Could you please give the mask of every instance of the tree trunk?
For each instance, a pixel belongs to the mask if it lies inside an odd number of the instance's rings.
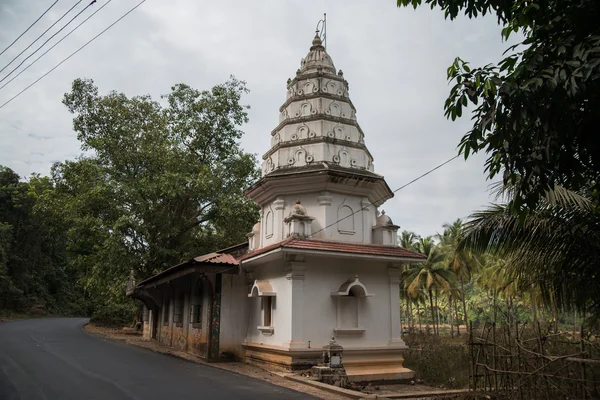
[[[552,302],[552,309],[554,322],[553,323],[553,327],[554,333],[558,333],[558,321],[559,317],[558,312],[558,306],[556,297],[555,293],[553,293]]]
[[[458,312],[458,308],[456,303],[456,299],[457,298],[453,297],[453,301],[455,316],[456,322],[457,336],[460,336],[460,320]]]
[[[535,300],[534,285],[532,285],[530,291],[530,300],[532,312],[532,326],[533,324],[534,331],[537,331],[538,320],[536,303]]]
[[[435,301],[436,321],[435,320],[436,327],[436,335],[440,336],[439,335],[440,317],[439,308],[439,304],[438,299],[439,295],[437,289],[435,292]]]
[[[461,290],[461,294],[463,309],[465,324],[467,332],[468,334],[468,326],[469,326],[468,322],[466,304],[465,294],[464,287],[464,283],[462,275],[460,278]]]
[[[451,337],[454,337],[454,322],[452,317],[453,317],[452,298],[451,294],[449,292],[448,297],[448,301],[449,315],[448,319],[449,321]]]
[[[493,319],[495,325],[497,322],[497,292],[496,288],[494,288],[493,293]]]
[[[435,317],[433,301],[433,296],[432,291],[433,290],[429,289],[429,295],[431,314],[433,323],[434,331],[434,335],[435,333]]]

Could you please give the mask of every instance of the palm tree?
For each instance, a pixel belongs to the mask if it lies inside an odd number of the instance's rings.
[[[432,237],[427,237],[419,240],[416,245],[417,250],[427,257],[424,262],[417,264],[406,270],[402,273],[404,280],[407,294],[415,299],[421,292],[427,292],[429,299],[431,315],[435,331],[435,324],[436,318],[433,303],[433,295],[441,290],[450,290],[452,281],[454,277],[452,272],[446,268],[444,262],[445,258],[445,254],[441,251],[441,247],[435,243]]]
[[[399,239],[399,245],[402,247],[412,251],[417,251],[416,247],[416,243],[420,240],[420,236],[415,233],[411,231],[403,230]],[[414,302],[416,303],[417,300],[408,296],[406,292],[406,288],[401,289],[401,294],[406,300],[406,310],[407,322],[410,326],[409,320],[413,319],[412,304]],[[402,266],[402,270],[405,271],[410,267],[409,263]],[[412,324],[414,330],[414,319]]]
[[[573,305],[582,310],[589,307],[596,316],[600,315],[600,222],[600,204],[583,193],[577,193],[559,186],[549,189],[537,207],[524,217],[520,217],[512,212],[510,204],[513,194],[510,186],[499,187],[498,194],[504,196],[510,202],[506,204],[493,205],[486,210],[475,213],[465,227],[466,233],[458,248],[480,252],[487,252],[504,257],[507,262],[504,272],[510,279],[522,282],[525,287],[538,286],[546,304],[563,305]]]
[[[444,250],[447,256],[447,262],[449,267],[456,275],[460,283],[460,290],[463,309],[463,314],[466,322],[467,316],[467,312],[464,285],[465,280],[470,281],[473,274],[478,268],[479,264],[478,260],[473,256],[472,252],[465,248],[460,248],[459,244],[463,236],[463,222],[460,218],[450,224],[446,223],[443,226],[444,230],[443,234],[437,235]],[[460,335],[460,323],[457,317],[457,334]]]

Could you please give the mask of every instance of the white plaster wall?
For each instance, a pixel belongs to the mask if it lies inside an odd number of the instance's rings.
[[[282,346],[291,339],[291,301],[290,282],[286,277],[283,262],[271,262],[259,267],[253,271],[252,278],[256,280],[269,280],[276,295],[273,299],[272,308],[272,325],[274,328],[273,334],[262,332],[256,328],[263,325],[261,308],[262,298],[260,297],[245,298],[248,305],[248,319],[246,341],[252,343],[261,343],[267,345],[278,346]]]
[[[335,94],[341,96],[348,97],[349,94],[346,86],[340,81],[324,77],[316,78],[303,79],[298,81],[288,88],[286,95],[286,100],[293,96],[297,96],[320,92]]]
[[[320,142],[316,143],[304,143],[297,146],[281,148],[275,151],[266,162],[265,168],[271,161],[274,165],[274,168],[287,167],[299,167],[307,165],[311,163],[318,163],[323,161],[337,164],[343,167],[350,168],[367,169],[369,162],[369,158],[367,154],[363,149],[359,149],[341,144],[334,144],[326,142]]]
[[[285,108],[286,112],[280,114],[280,122],[288,118],[295,118],[304,117],[321,114],[329,115],[342,118],[355,119],[355,114],[350,104],[342,100],[323,98],[317,97],[319,98],[301,99],[303,100],[294,101]]]
[[[375,224],[376,216],[376,208],[368,203],[364,197],[327,192],[314,192],[310,193],[284,196],[279,199],[283,201],[284,206],[283,210],[276,210],[272,202],[267,204],[262,208],[261,227],[261,248],[276,243],[287,237],[287,230],[283,221],[290,213],[298,199],[306,209],[309,216],[315,218],[312,222],[312,238],[324,239],[337,241],[368,244],[372,243],[372,229]],[[339,212],[342,207],[349,207],[355,214],[343,221],[337,222],[343,214]],[[354,229],[347,229],[347,222],[352,222]],[[272,213],[272,222],[267,222],[268,213]],[[323,201],[330,196],[330,201]],[[268,237],[269,232],[273,232],[272,236]],[[365,210],[359,211],[365,206]]]
[[[306,261],[307,267],[305,272],[303,306],[303,332],[305,341],[311,341],[311,347],[324,346],[333,335],[344,348],[377,347],[384,347],[389,345],[391,338],[391,312],[400,313],[398,298],[395,304],[396,309],[392,310],[390,299],[390,288],[387,262],[364,262],[359,259],[338,259],[310,257]],[[363,334],[335,334],[334,329],[336,325],[336,298],[331,296],[330,292],[335,292],[347,279],[354,278],[357,273],[360,280],[374,296],[360,299],[360,325],[366,329]]]
[[[281,142],[288,142],[298,140],[309,139],[324,136],[337,139],[358,142],[361,140],[361,135],[356,126],[346,124],[327,120],[316,120],[286,125],[274,135],[272,136],[271,145],[274,146]]]
[[[247,279],[244,274],[237,275],[223,274],[222,284],[221,303],[220,347],[220,351],[228,351],[233,352],[241,356],[242,352],[241,345],[245,338],[249,315],[249,305],[247,294],[249,290],[249,286],[246,281]]]

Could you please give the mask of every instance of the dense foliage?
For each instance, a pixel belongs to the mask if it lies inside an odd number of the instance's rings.
[[[66,261],[66,235],[55,224],[55,220],[45,215],[38,207],[40,200],[47,192],[52,190],[52,183],[50,179],[34,175],[26,182],[21,182],[18,175],[8,168],[0,166],[0,312],[9,310],[20,312],[26,311],[34,314],[57,313],[61,314],[82,315],[88,312],[87,305],[83,300],[83,288],[76,284],[80,276],[80,271],[70,268]]]
[[[416,332],[460,334],[470,322],[476,327],[488,322],[512,326],[517,322],[537,325],[538,321],[549,330],[573,329],[573,324],[581,323],[586,310],[573,306],[577,304],[572,297],[564,297],[566,287],[577,291],[581,297],[589,298],[589,293],[581,292],[581,287],[590,291],[595,282],[580,283],[575,277],[572,282],[560,282],[561,286],[549,280],[536,280],[536,273],[527,273],[530,269],[516,267],[530,264],[520,264],[515,257],[503,258],[499,255],[508,253],[490,251],[486,245],[478,246],[475,236],[483,233],[473,228],[482,224],[478,214],[465,224],[459,219],[450,224],[444,224],[444,232],[433,237],[422,238],[413,232],[403,231],[399,245],[412,250],[421,252],[428,257],[423,263],[404,266],[401,296],[401,301],[404,327]],[[513,245],[518,250],[518,245],[527,246],[527,238],[519,237]],[[518,221],[517,217],[509,213],[509,217]],[[530,253],[514,253],[526,257]],[[562,245],[558,245],[557,253],[561,251]]]
[[[258,177],[255,157],[242,151],[238,144],[242,134],[239,127],[247,121],[247,107],[239,103],[246,90],[244,83],[233,78],[206,91],[199,91],[182,84],[174,86],[163,102],[154,101],[148,96],[129,97],[116,91],[102,96],[91,80],[76,80],[70,93],[65,94],[63,102],[74,115],[73,125],[86,155],[78,159],[55,163],[49,178],[32,177],[28,182],[20,182],[15,173],[4,168],[0,185],[0,281],[12,295],[0,304],[0,308],[27,311],[39,299],[45,305],[57,299],[48,290],[56,290],[50,283],[56,281],[88,299],[94,313],[107,319],[123,319],[132,313],[131,302],[124,297],[124,286],[131,270],[138,279],[143,279],[185,259],[242,241],[257,217],[256,206],[243,196],[243,189]],[[49,267],[54,275],[49,277],[45,272]]]
[[[445,106],[447,116],[453,119],[461,117],[463,109],[470,103],[477,107],[473,111],[473,127],[461,140],[460,149],[467,158],[471,152],[485,151],[488,155],[486,169],[490,179],[502,173],[504,183],[513,185],[516,193],[507,206],[523,215],[534,208],[547,191],[558,185],[574,191],[587,191],[598,204],[600,167],[600,144],[595,133],[600,122],[600,38],[600,3],[595,0],[546,0],[540,1],[518,0],[496,1],[486,0],[398,0],[398,5],[410,5],[417,7],[423,2],[433,7],[440,7],[451,20],[463,13],[470,18],[495,13],[502,28],[501,35],[506,39],[514,32],[521,32],[525,39],[518,45],[507,48],[506,57],[497,63],[475,68],[459,58],[448,68],[448,77],[454,84]]]
[[[490,179],[502,176],[501,190],[504,202],[474,215],[467,225],[463,245],[455,247],[462,252],[473,251],[502,259],[497,275],[512,281],[516,291],[539,290],[544,302],[554,310],[574,307],[600,317],[600,287],[598,275],[600,255],[600,144],[595,133],[600,122],[600,32],[600,2],[593,0],[506,0],[398,0],[397,5],[419,7],[422,3],[444,10],[446,18],[455,19],[461,14],[471,18],[489,14],[496,14],[503,40],[517,31],[524,36],[523,42],[508,48],[499,63],[475,67],[459,58],[447,69],[447,77],[453,85],[445,105],[445,115],[453,120],[462,116],[464,108],[472,106],[472,129],[464,135],[458,149],[467,158],[474,152],[487,153],[486,172]]]

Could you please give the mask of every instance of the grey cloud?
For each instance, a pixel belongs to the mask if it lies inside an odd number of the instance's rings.
[[[8,165],[22,175],[38,172],[48,174],[53,161],[74,158],[80,146],[72,129],[72,117],[60,102],[75,78],[92,77],[103,93],[115,89],[129,95],[150,94],[155,97],[168,92],[173,84],[181,82],[203,89],[225,80],[232,74],[248,83],[251,93],[243,99],[251,106],[242,144],[246,151],[263,155],[270,145],[270,132],[278,123],[278,109],[285,99],[285,83],[288,77],[293,77],[302,57],[308,52],[316,24],[324,12],[328,12],[328,49],[338,69],[342,69],[350,84],[350,95],[357,109],[358,120],[365,132],[367,145],[375,158],[375,171],[385,176],[393,190],[454,155],[460,138],[469,128],[468,117],[453,123],[443,118],[443,104],[449,89],[445,76],[447,67],[457,55],[478,64],[498,61],[508,44],[501,42],[495,19],[445,21],[442,12],[424,7],[418,10],[396,8],[394,0],[375,2],[353,0],[286,2],[278,0],[255,2],[224,0],[217,2],[198,2],[190,0],[148,1],[112,29],[13,102],[0,110],[0,164]],[[479,155],[466,162],[459,159],[401,191],[383,207],[397,224],[424,235],[433,234],[441,229],[441,224],[464,216],[489,202],[483,168],[485,157]],[[0,92],[0,103],[4,102],[76,49],[134,5],[138,0],[122,0],[110,4],[38,63]],[[45,0],[18,1],[8,0],[0,4],[0,47],[11,41],[50,4]],[[58,16],[71,5],[59,3],[53,13]],[[17,49],[0,57],[1,66]],[[27,34],[29,40],[42,31]],[[44,153],[31,161],[33,153]]]

